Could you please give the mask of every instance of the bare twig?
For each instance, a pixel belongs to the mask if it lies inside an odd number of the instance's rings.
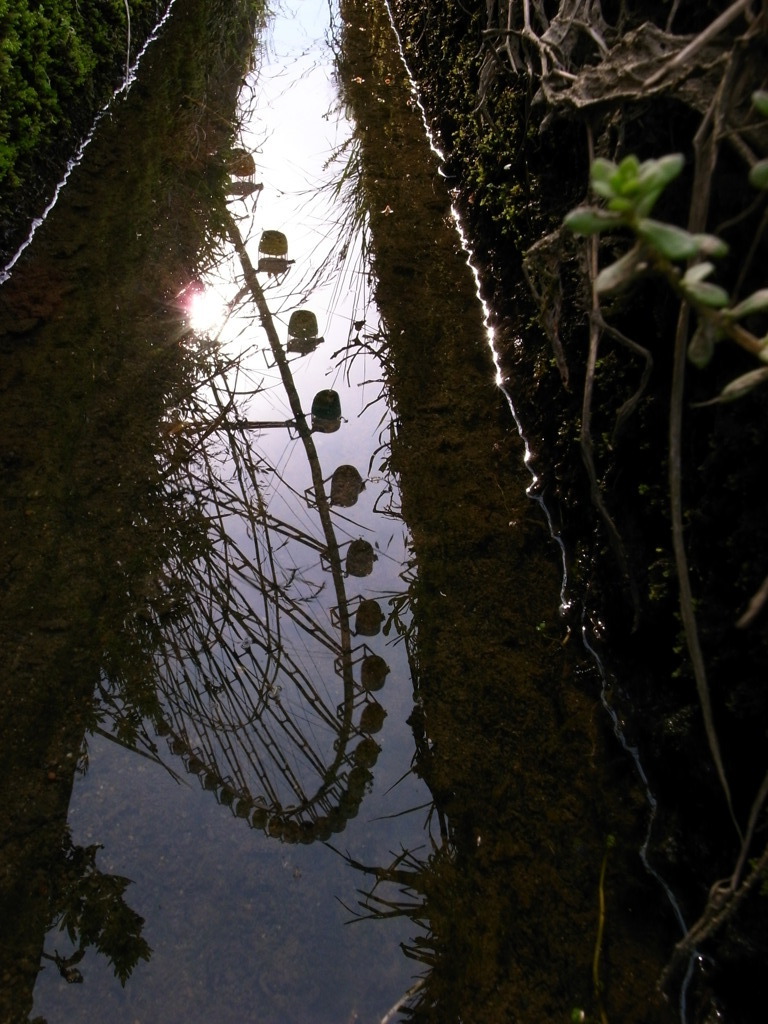
[[[636,582],[630,570],[626,554],[620,534],[607,508],[597,479],[591,430],[591,420],[595,370],[601,333],[600,329],[599,300],[593,287],[593,308],[589,323],[589,347],[582,403],[582,417],[580,433],[580,444],[582,456],[589,480],[591,496],[593,503],[600,514],[608,533],[609,542],[616,558],[622,575],[629,589],[633,612],[633,630],[637,628],[639,620],[639,595]],[[597,275],[597,241],[594,236],[589,239],[590,265],[590,278],[593,283]]]
[[[598,296],[594,286],[598,266],[597,239],[595,235],[588,240],[588,275],[590,284],[592,308],[589,323],[589,347],[582,402],[582,416],[580,432],[580,443],[582,458],[589,478],[592,501],[599,512],[607,530],[610,543],[623,577],[629,588],[633,611],[633,629],[637,628],[639,620],[639,595],[636,583],[630,569],[620,534],[605,504],[596,474],[591,428],[592,405],[595,369],[601,333],[599,325],[602,321]],[[593,134],[588,130],[590,165],[594,156]]]
[[[690,305],[686,302],[681,302],[675,340],[669,423],[669,477],[673,548],[678,579],[680,612],[710,750],[725,797],[729,813],[740,839],[742,834],[734,812],[714,722],[705,663],[700,643],[684,538],[681,472],[682,459],[681,448],[684,389],[690,314]],[[700,127],[695,139],[696,163],[688,228],[692,233],[704,230],[709,202],[710,186],[717,153],[711,122],[714,116],[714,102],[710,112]]]
[[[768,796],[768,773],[767,773],[753,802],[750,814],[746,832],[738,860],[729,884],[731,890],[735,891],[739,886],[760,812]]]
[[[646,80],[646,87],[651,88],[665,77],[670,71],[682,66],[750,6],[752,0],[737,0],[687,45],[674,56],[661,68]]]
[[[688,960],[696,948],[716,933],[735,913],[742,901],[764,875],[768,869],[768,845],[760,856],[745,880],[736,890],[731,889],[729,884],[713,886],[706,906],[701,916],[676,945],[671,958],[659,980],[659,988],[664,991],[672,983],[682,964]]]
[[[389,1024],[394,1020],[395,1016],[402,1007],[418,992],[425,986],[425,979],[419,978],[387,1012],[380,1020],[380,1024]]]
[[[617,413],[612,437],[613,441],[617,439],[627,421],[634,412],[647,387],[653,367],[653,358],[649,350],[625,335],[603,319],[602,313],[599,309],[592,314],[597,317],[599,327],[612,338],[644,360],[644,366],[640,382],[635,392],[622,404]]]
[[[127,83],[129,77],[130,67],[131,34],[131,15],[128,0],[124,0],[124,4],[126,13],[127,25],[126,55],[125,72],[125,82]]]
[[[746,628],[754,621],[768,600],[768,577],[767,575],[760,587],[752,597],[745,612],[739,618],[736,623],[737,628]]]

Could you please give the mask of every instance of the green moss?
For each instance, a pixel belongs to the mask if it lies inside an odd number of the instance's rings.
[[[5,246],[14,244],[14,228],[38,211],[46,183],[55,181],[61,175],[67,156],[73,152],[97,113],[124,79],[128,49],[128,25],[124,0],[103,0],[99,3],[80,3],[76,0],[0,0],[0,218],[6,229]],[[167,7],[167,0],[130,0],[130,59],[134,58]]]

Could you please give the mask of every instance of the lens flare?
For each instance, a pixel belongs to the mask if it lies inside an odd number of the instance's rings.
[[[190,326],[197,334],[214,334],[219,332],[227,318],[228,312],[225,301],[215,289],[199,283],[187,289],[185,301]]]

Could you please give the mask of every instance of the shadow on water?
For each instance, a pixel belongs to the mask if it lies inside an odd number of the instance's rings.
[[[106,716],[96,697],[104,676],[120,690],[123,711],[112,722],[117,739],[131,748],[137,744],[143,718],[157,711],[150,623],[142,624],[136,607],[146,606],[148,581],[159,578],[170,559],[187,560],[210,548],[206,515],[165,488],[158,446],[158,425],[172,396],[189,390],[200,370],[194,357],[178,359],[183,325],[171,298],[194,277],[222,228],[208,197],[223,194],[232,127],[219,111],[233,110],[255,26],[251,4],[211,5],[186,3],[184,20],[176,18],[148,59],[142,79],[101,123],[99,140],[72,175],[65,194],[0,295],[2,326],[2,614],[2,803],[3,809],[2,1020],[27,1019],[47,927],[60,921],[75,947],[70,957],[46,952],[69,982],[81,980],[77,964],[88,946],[101,950],[123,982],[150,953],[140,918],[122,899],[128,880],[96,869],[95,847],[73,845],[66,822],[75,775],[84,768],[84,736]],[[188,57],[194,40],[209,41],[204,60]],[[125,134],[137,110],[144,110],[140,134]]]
[[[584,1010],[589,1020],[664,1021],[665,1006],[636,1005],[659,969],[656,933],[669,924],[637,871],[644,796],[602,732],[597,684],[568,642],[558,615],[558,561],[536,506],[526,499],[522,446],[493,377],[493,366],[473,281],[382,4],[344,0],[333,28],[341,106],[354,123],[328,162],[334,174],[319,190],[337,204],[324,234],[329,250],[315,265],[261,214],[271,183],[258,181],[235,112],[253,47],[254,3],[181,0],[132,89],[104,121],[84,161],[0,293],[3,494],[0,549],[2,677],[0,1017],[14,1024],[38,1011],[49,1020],[359,1021],[544,1021]],[[217,336],[191,324],[189,304],[226,270],[229,309]],[[323,302],[328,324],[303,306]],[[329,355],[330,331],[345,341]]]

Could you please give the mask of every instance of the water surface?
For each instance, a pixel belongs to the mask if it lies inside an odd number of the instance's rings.
[[[626,865],[634,856],[631,815],[609,797],[595,699],[571,682],[576,668],[558,618],[559,568],[540,510],[527,499],[523,448],[495,379],[483,309],[383,6],[308,0],[286,9],[257,36],[242,3],[207,18],[205,2],[181,0],[128,95],[118,101],[0,295],[6,428],[3,435],[3,646],[7,663],[2,774],[7,813],[2,937],[8,1019],[57,1021],[380,1022],[410,992],[414,1018],[426,1020],[551,1020],[593,1001],[595,905],[607,834],[625,828],[625,846],[611,862],[616,900],[636,916],[617,923],[605,955],[652,973],[651,930]],[[291,314],[313,312],[318,328],[290,338]],[[265,248],[264,231],[284,233],[288,252]],[[328,391],[340,412],[314,405]],[[616,1005],[633,1000],[617,985]]]

